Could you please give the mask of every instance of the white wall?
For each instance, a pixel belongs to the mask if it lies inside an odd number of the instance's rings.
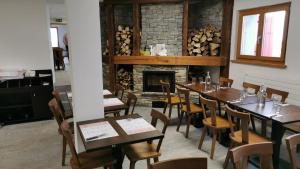
[[[299,32],[300,28],[300,18],[299,20],[300,12],[300,0],[292,0],[289,27],[287,46],[286,57],[286,62],[287,68],[283,69],[249,65],[243,64],[230,63],[230,77],[234,79],[233,87],[240,88],[244,80],[246,81],[253,82],[259,84],[264,84],[271,87],[291,92],[287,101],[294,104],[300,105],[300,65],[300,59],[299,52],[300,48],[299,43],[300,36]],[[238,15],[238,10],[247,9],[256,7],[282,3],[291,1],[287,0],[235,0],[234,3],[233,24],[232,31],[231,56],[231,60],[235,59],[236,47]]]
[[[101,46],[101,41],[99,11],[99,0],[66,0],[67,12],[68,19],[69,41],[70,54],[72,74],[73,111],[74,117],[74,122],[86,120],[104,118],[103,95],[102,96],[103,89],[102,69]],[[83,148],[81,139],[76,126],[75,129],[75,142],[79,152],[84,150]]]
[[[53,67],[52,61],[51,60],[52,52],[50,52],[49,43],[49,20],[47,12],[46,1],[44,0],[0,0],[0,24],[1,22],[0,31],[0,69],[10,68],[15,69],[49,69]]]

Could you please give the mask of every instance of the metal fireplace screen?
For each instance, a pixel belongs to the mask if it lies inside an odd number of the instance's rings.
[[[162,88],[160,82],[160,80],[162,80],[170,83],[170,89],[173,94],[175,91],[175,71],[143,71],[143,92],[162,92]]]

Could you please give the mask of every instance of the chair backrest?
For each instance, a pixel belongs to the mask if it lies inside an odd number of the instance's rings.
[[[167,82],[162,81],[164,80],[160,80],[160,83],[162,87],[162,90],[164,98],[167,98],[168,99],[168,103],[171,104],[171,97],[170,84]]]
[[[200,158],[183,158],[168,160],[162,161],[152,164],[151,165],[150,169],[177,169],[175,168],[182,169],[207,169],[207,158],[203,158],[199,157]]]
[[[202,107],[202,108],[204,112],[203,114],[205,119],[206,117],[207,119],[208,115],[207,109],[208,109],[210,113],[211,121],[212,125],[215,126],[217,125],[216,116],[217,116],[216,114],[217,106],[218,104],[216,100],[213,100],[207,99],[200,95],[199,98],[200,96],[200,100]]]
[[[267,97],[270,98],[271,98],[273,94],[278,95],[282,96],[281,97],[281,102],[283,103],[285,102],[287,97],[288,97],[289,93],[289,92],[279,90],[271,88],[267,88],[266,90],[267,94]]]
[[[254,89],[255,90],[255,94],[257,94],[260,88],[260,86],[258,85],[246,82],[243,82],[243,88],[249,89],[247,88]]]
[[[64,137],[65,137],[68,144],[74,161],[77,165],[78,166],[80,166],[80,161],[79,161],[77,153],[75,148],[75,144],[74,144],[72,132],[69,124],[67,120],[64,120],[60,126],[60,128]]]
[[[248,144],[237,147],[230,150],[230,153],[232,161],[234,165],[234,169],[247,169],[248,167],[248,160],[249,156],[256,155],[258,155],[260,158],[260,169],[273,169],[272,157],[273,151],[273,146],[272,142],[265,142],[261,143],[253,144]]]
[[[123,99],[123,95],[124,95],[125,88],[119,84],[116,84],[114,92],[114,95],[120,99],[121,101]]]
[[[249,140],[249,132],[248,134],[249,127],[248,129],[250,118],[250,114],[248,113],[244,113],[231,109],[228,105],[225,106],[225,110],[227,114],[230,125],[231,134],[230,132],[230,134],[233,138],[235,130],[234,125],[240,127],[240,128],[242,132],[242,143],[247,144],[248,144]]]
[[[58,90],[53,90],[52,93],[53,97],[55,98],[57,103],[58,103],[59,108],[60,107],[62,114],[63,118],[65,119],[66,116],[64,106],[63,106],[61,98]]]
[[[128,92],[127,96],[127,100],[126,104],[127,108],[126,108],[125,112],[126,116],[130,111],[130,114],[133,114],[137,100],[137,99],[136,95],[130,92]]]
[[[297,134],[290,136],[286,138],[287,149],[288,149],[289,154],[292,168],[290,169],[297,169],[297,160],[296,156],[297,152],[297,145],[299,145],[300,143],[300,134]]]
[[[56,99],[55,98],[51,99],[48,103],[48,105],[55,118],[59,128],[60,128],[60,126],[64,119],[62,115],[61,110],[58,104]]]
[[[181,107],[186,106],[186,110],[189,112],[191,111],[190,102],[190,91],[187,89],[181,88],[177,88],[177,91],[180,103],[180,108],[183,108]]]
[[[151,119],[151,123],[155,128],[157,125],[158,118],[162,123],[163,121],[164,126],[163,127],[162,132],[164,135],[169,124],[169,120],[170,121],[168,117],[164,114],[154,109],[152,109],[151,113],[152,121]],[[161,138],[158,143],[157,148],[156,147],[157,152],[159,152],[163,139],[164,138]]]
[[[233,80],[228,78],[222,77],[219,78],[219,83],[221,87],[231,87],[233,83]]]

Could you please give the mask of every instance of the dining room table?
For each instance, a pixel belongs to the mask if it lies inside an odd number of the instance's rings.
[[[281,110],[277,112],[274,108],[274,103],[270,99],[266,99],[265,105],[258,104],[258,100],[256,95],[250,94],[245,97],[241,100],[241,90],[233,88],[225,87],[216,88],[212,88],[208,90],[205,90],[205,83],[197,83],[185,82],[183,83],[175,83],[179,86],[191,90],[211,99],[214,99],[218,101],[226,104],[244,112],[248,112],[253,115],[272,121],[271,139],[273,142],[273,165],[274,169],[279,169],[280,153],[280,148],[282,141],[283,136],[286,129],[285,125],[296,122],[300,122],[300,107],[295,105],[287,104],[283,104],[279,105]]]
[[[122,169],[123,160],[125,155],[122,149],[123,146],[130,144],[146,141],[151,141],[157,139],[163,138],[164,134],[158,130],[149,123],[138,114],[114,117],[97,119],[77,122],[76,124],[79,131],[80,137],[83,143],[86,152],[103,149],[110,148],[112,149],[113,155],[116,159],[116,163],[114,168],[118,169]]]

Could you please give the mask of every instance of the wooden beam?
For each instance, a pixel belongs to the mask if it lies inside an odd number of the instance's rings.
[[[115,68],[113,60],[114,52],[114,33],[115,35],[114,26],[114,14],[113,5],[110,4],[105,6],[106,10],[107,29],[108,45],[108,56],[109,68],[110,80],[109,78],[110,89],[114,91],[115,82],[116,78],[115,73]]]
[[[136,56],[140,55],[140,46],[141,42],[140,31],[140,5],[138,3],[134,3],[133,6],[133,55],[138,55]]]
[[[226,59],[225,57],[217,56],[114,56],[114,63],[117,64],[130,64],[151,65],[181,65],[185,66],[185,65],[206,66],[224,66],[226,63]]]
[[[188,46],[188,32],[189,18],[188,13],[189,15],[189,0],[184,0],[183,9],[183,14],[182,29],[183,29],[182,32],[182,55],[188,55],[188,50],[187,52]]]
[[[233,13],[234,0],[223,0],[223,12],[222,31],[222,38],[221,51],[221,55],[225,57],[226,57],[226,62],[225,66],[221,68],[221,76],[226,77],[230,76],[229,75],[230,54],[231,40],[232,19]]]

